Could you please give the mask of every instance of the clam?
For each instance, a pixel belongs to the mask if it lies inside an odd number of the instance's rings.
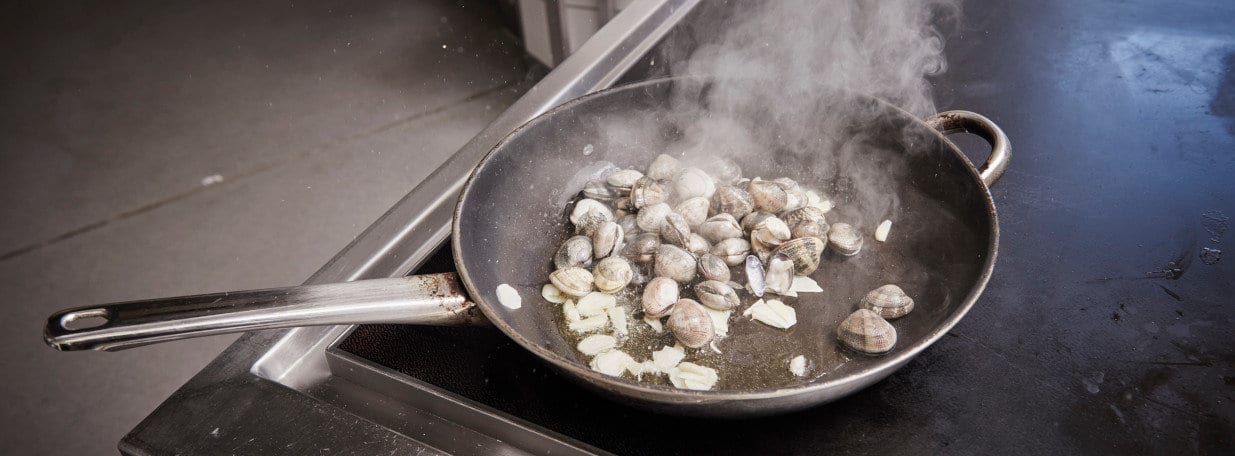
[[[610,221],[611,222],[605,222],[594,231],[591,238],[592,244],[592,251],[594,258],[599,259],[607,257],[615,253],[620,253],[624,239],[624,232],[622,228],[618,223]]]
[[[612,212],[607,206],[600,202],[592,199],[580,199],[575,205],[569,218],[572,223],[576,228],[576,233],[589,235],[604,222],[613,221],[614,217]]]
[[[641,233],[631,243],[627,244],[623,250],[623,254],[628,258],[638,263],[647,264],[652,262],[661,243],[658,233]]]
[[[694,285],[694,289],[699,302],[708,307],[717,310],[730,310],[736,307],[740,304],[740,299],[734,290],[723,281],[707,280]]]
[[[738,219],[742,218],[751,212],[754,208],[754,202],[752,197],[747,191],[737,187],[731,186],[723,186],[718,188],[712,198],[711,203],[712,209],[718,213],[727,213]]]
[[[784,218],[787,225],[793,227],[802,222],[807,221],[815,222],[823,227],[825,232],[828,225],[823,211],[817,207],[811,206],[807,206],[787,213]]]
[[[617,256],[613,256],[604,259],[598,262],[593,272],[595,288],[604,293],[613,294],[622,290],[632,281],[634,273],[629,262],[625,259]]]
[[[744,239],[738,238],[729,238],[716,243],[711,250],[712,254],[722,259],[728,266],[736,266],[743,263],[750,252],[750,243]]]
[[[806,192],[800,189],[793,190],[786,190],[786,203],[782,211],[793,211],[807,206],[809,202],[809,198],[806,193]]]
[[[690,299],[680,299],[673,305],[673,310],[668,319],[667,326],[674,335],[678,342],[687,347],[698,348],[706,345],[714,339],[715,332],[711,318],[699,303]]]
[[[674,189],[677,196],[682,199],[697,197],[711,198],[715,191],[715,183],[711,176],[699,168],[687,168],[677,175],[674,181]]]
[[[861,303],[861,307],[871,311],[886,319],[893,319],[901,317],[911,312],[914,306],[914,301],[899,286],[892,284],[886,284],[866,294]]]
[[[769,258],[764,279],[766,290],[779,295],[783,295],[790,290],[793,280],[795,268],[793,261],[783,253],[777,253]]]
[[[791,233],[789,228],[783,221],[778,218],[773,216],[765,219],[755,226],[750,235],[752,251],[759,256],[761,260],[766,260],[772,251],[783,243],[791,238]]]
[[[559,248],[553,258],[554,266],[559,269],[574,267],[590,267],[593,259],[593,249],[592,240],[588,236],[578,235],[567,239]]]
[[[795,238],[783,243],[772,252],[774,255],[778,253],[783,253],[793,262],[796,275],[808,275],[814,272],[818,268],[821,255],[826,245],[820,238],[806,237],[804,238]]]
[[[667,277],[684,284],[694,279],[696,274],[696,260],[693,255],[679,247],[668,244],[660,244],[656,254],[654,270],[657,277]]]
[[[664,203],[659,203],[642,208],[637,215],[637,225],[644,231],[658,233],[666,218],[672,211],[668,204]]]
[[[724,282],[728,282],[731,278],[731,274],[728,266],[720,257],[707,253],[700,256],[698,260],[698,271],[700,276],[706,280],[710,280]]]
[[[644,176],[637,180],[631,188],[630,197],[631,204],[634,208],[639,209],[652,205],[662,203],[666,201],[668,196],[664,187],[652,178]]]
[[[657,277],[648,281],[642,295],[642,308],[646,317],[655,319],[660,318],[672,311],[672,308],[679,298],[679,290],[677,282],[667,277]]]
[[[845,223],[834,223],[830,228],[828,232],[828,239],[837,252],[845,256],[852,256],[857,254],[863,246],[863,239],[861,233],[856,229],[850,225]]]
[[[790,178],[786,177],[781,177],[779,178],[773,179],[770,181],[778,185],[787,192],[792,191],[800,190],[800,186],[797,182]]]
[[[870,354],[881,354],[890,351],[896,343],[897,335],[894,327],[876,313],[866,309],[860,309],[854,312],[841,323],[837,330],[837,337],[844,346],[857,351]]]
[[[826,240],[826,228],[818,223],[813,221],[803,221],[799,222],[791,228],[791,238],[812,237]]]
[[[613,172],[606,179],[607,184],[620,191],[624,190],[628,193],[638,179],[644,177],[643,173],[632,169],[624,169]]]
[[[629,197],[630,196],[623,196],[614,200],[614,209],[619,211],[632,212],[636,210],[633,206]]]
[[[749,183],[747,190],[750,194],[754,203],[755,210],[773,213],[778,213],[783,210],[787,202],[787,195],[784,189],[778,183],[771,181],[756,180]]]
[[[747,289],[757,297],[762,297],[765,293],[766,288],[765,275],[762,263],[756,255],[749,255],[745,257],[745,270],[748,281]]]
[[[742,229],[735,218],[731,215],[726,213],[720,213],[708,219],[700,225],[698,231],[706,239],[714,243],[719,242],[725,239],[742,237],[743,233]]]
[[[711,204],[707,198],[699,197],[694,197],[683,201],[674,207],[674,211],[682,216],[692,230],[697,229],[708,217],[709,210]]]
[[[605,202],[612,201],[620,196],[617,191],[607,185],[604,181],[594,180],[586,183],[582,192],[583,195],[587,198]]]
[[[745,232],[749,232],[753,230],[757,224],[769,217],[773,217],[774,215],[766,212],[756,211],[748,214],[741,219],[740,227]]]
[[[742,171],[739,165],[734,161],[728,158],[722,158],[710,161],[706,167],[708,172],[719,182],[729,184],[735,181],[741,177]]]
[[[664,154],[660,154],[652,161],[648,167],[646,175],[654,179],[663,181],[673,179],[680,172],[680,164],[677,158]]]
[[[676,213],[670,213],[665,218],[665,220],[660,229],[660,233],[665,242],[683,248],[688,247],[690,233],[690,229],[684,217]]]
[[[593,291],[593,276],[588,270],[577,267],[568,267],[555,270],[549,276],[550,282],[563,294],[577,298],[584,296]]]
[[[616,220],[621,228],[622,228],[624,235],[628,237],[635,234],[639,234],[640,230],[637,224],[637,216],[634,214],[628,214]]]
[[[698,256],[709,253],[711,248],[710,243],[700,235],[696,233],[691,233],[688,238],[687,245],[685,246],[686,250],[695,255]]]

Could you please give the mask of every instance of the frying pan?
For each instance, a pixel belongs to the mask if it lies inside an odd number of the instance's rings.
[[[774,329],[737,317],[714,357],[740,366],[732,370],[722,369],[718,390],[691,391],[604,375],[590,369],[560,328],[560,309],[539,297],[557,247],[568,235],[569,203],[601,162],[639,168],[682,142],[698,112],[681,110],[683,98],[705,105],[713,81],[672,77],[605,90],[568,102],[530,121],[502,140],[475,168],[457,203],[451,241],[458,273],[181,297],[82,307],[51,314],[45,329],[45,342],[59,350],[113,350],[190,337],[288,326],[382,323],[450,325],[488,323],[572,379],[603,394],[631,404],[673,414],[727,417],[763,415],[801,409],[840,398],[886,377],[947,332],[973,307],[992,273],[998,246],[998,222],[989,189],[1007,167],[1011,150],[1005,134],[987,118],[967,111],[949,111],[921,120],[875,97],[841,91],[820,93],[819,120],[842,104],[848,108],[840,139],[800,141],[741,158],[745,176],[785,176],[826,191],[837,203],[828,221],[847,221],[870,233],[883,217],[896,221],[887,243],[870,240],[858,256],[846,259],[827,252],[816,278],[825,291],[800,297],[797,324],[788,330]],[[836,348],[834,333],[837,323],[855,309],[861,294],[883,283],[898,283],[916,298],[917,308],[909,316],[893,321],[900,337],[897,346],[883,357],[862,356]],[[993,146],[989,159],[978,169],[943,134],[964,130],[983,137]],[[786,380],[787,372],[739,368],[745,362],[787,360],[798,354],[807,356],[812,376]],[[733,116],[735,124],[774,144],[784,126],[765,124],[759,116]],[[495,290],[502,284],[512,285],[523,299],[516,309],[500,304]]]

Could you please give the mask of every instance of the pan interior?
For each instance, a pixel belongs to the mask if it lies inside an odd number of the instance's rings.
[[[578,336],[563,334],[560,306],[543,301],[539,292],[552,269],[551,256],[572,231],[567,216],[572,202],[598,163],[611,162],[620,167],[643,169],[657,154],[730,156],[742,166],[745,176],[790,177],[807,187],[821,190],[837,204],[827,215],[828,223],[847,222],[865,233],[865,246],[857,256],[846,258],[826,250],[820,269],[811,275],[825,291],[784,300],[796,309],[798,324],[784,331],[739,316],[756,298],[740,291],[742,305],[730,323],[730,335],[717,343],[721,355],[707,350],[687,357],[720,369],[718,389],[740,391],[771,390],[843,377],[886,363],[899,352],[919,348],[959,313],[981,280],[991,241],[992,219],[985,202],[988,197],[970,167],[944,140],[910,115],[870,98],[842,92],[820,97],[818,109],[824,113],[841,103],[854,109],[839,137],[797,139],[776,144],[783,127],[757,117],[714,114],[769,145],[758,151],[736,150],[719,145],[702,146],[684,138],[697,119],[695,109],[681,109],[683,96],[705,98],[708,85],[668,81],[621,88],[577,100],[536,119],[510,135],[478,167],[457,212],[456,260],[476,302],[513,338],[542,355],[586,367],[588,359],[573,349]],[[912,314],[892,322],[898,333],[898,343],[890,354],[873,358],[839,349],[834,335],[839,322],[856,309],[863,294],[885,283],[898,284],[916,300]],[[639,360],[673,340],[667,333],[659,335],[637,320],[632,325],[633,339],[622,348]],[[495,291],[499,284],[511,284],[522,296],[523,306],[513,310],[498,304]],[[810,373],[804,379],[793,376],[787,368],[790,358],[805,355]],[[879,243],[870,236],[882,219],[894,220],[888,243]],[[637,296],[631,296],[631,306],[637,308]]]

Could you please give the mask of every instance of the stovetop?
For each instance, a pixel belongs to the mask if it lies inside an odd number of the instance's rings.
[[[169,399],[126,438],[121,448],[133,455],[219,447],[200,437],[219,427],[264,453],[282,453],[287,442],[345,452],[419,451],[464,454],[575,452],[772,454],[844,452],[888,454],[1231,454],[1235,435],[1235,268],[1231,264],[1230,217],[1235,216],[1235,40],[1235,4],[1220,1],[1186,8],[1173,1],[1137,0],[1114,3],[1049,0],[1040,2],[969,2],[957,33],[947,39],[948,72],[934,80],[941,109],[967,109],[989,116],[1005,130],[1014,145],[1011,165],[993,189],[1002,234],[999,258],[987,289],[967,316],[945,336],[887,379],[839,401],[794,414],[746,420],[705,420],[646,414],[580,389],[491,329],[388,326],[313,328],[248,334]],[[367,269],[353,273],[356,258],[329,264],[315,280],[341,280],[409,273],[423,255],[403,251],[360,258]],[[425,192],[423,199],[401,204],[375,227],[401,233],[419,205],[440,196]],[[421,271],[448,270],[451,263],[448,251],[441,251]],[[986,158],[979,141],[956,138],[977,162]],[[356,244],[379,252],[388,242],[376,237]]]

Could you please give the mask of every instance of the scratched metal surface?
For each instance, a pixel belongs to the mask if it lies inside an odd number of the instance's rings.
[[[949,72],[936,81],[942,109],[970,109],[990,116],[1011,136],[1015,152],[1011,167],[994,189],[1002,230],[1000,258],[988,288],[972,312],[948,335],[890,378],[839,402],[792,415],[748,421],[714,421],[654,416],[601,399],[570,384],[492,330],[362,326],[342,345],[343,349],[596,446],[613,452],[815,453],[829,451],[895,454],[972,453],[1116,453],[1229,454],[1235,446],[1235,330],[1235,257],[1235,235],[1228,232],[1235,199],[1235,3],[1187,1],[1053,2],[985,2],[967,7],[962,30],[948,40]],[[977,141],[960,141],[980,159]]]

